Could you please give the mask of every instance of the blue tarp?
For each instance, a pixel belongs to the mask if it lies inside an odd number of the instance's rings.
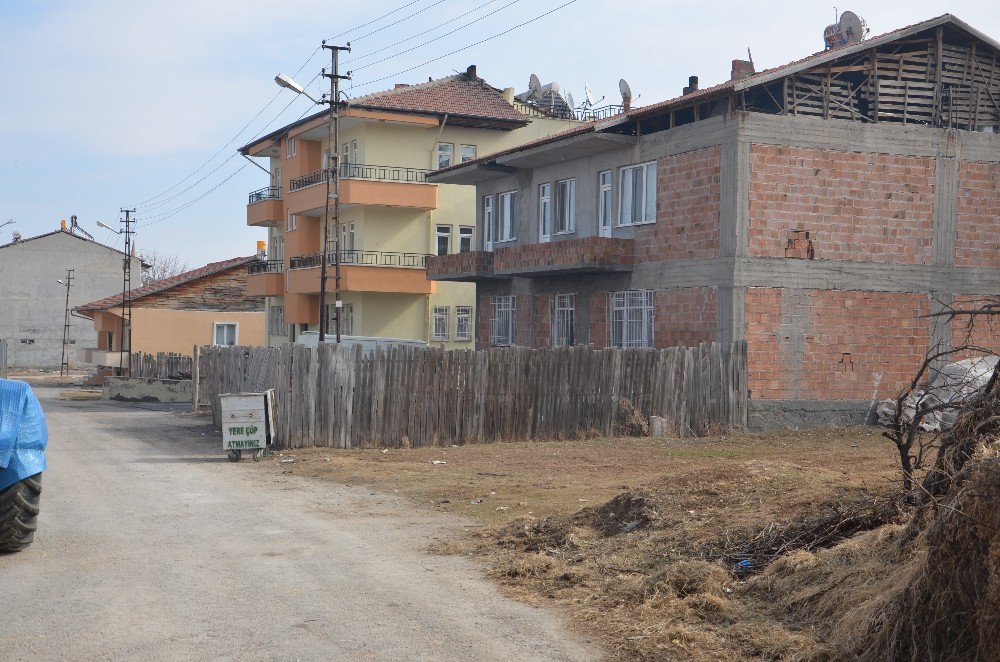
[[[44,452],[47,444],[47,429],[41,405],[28,384],[12,380],[0,379],[0,490],[5,488],[25,478],[41,472],[46,468]]]

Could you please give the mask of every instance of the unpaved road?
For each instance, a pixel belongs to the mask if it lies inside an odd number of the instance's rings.
[[[504,599],[465,559],[427,554],[427,546],[460,528],[460,522],[422,511],[397,498],[293,476],[268,476],[246,459],[236,465],[225,460],[219,439],[202,418],[140,405],[59,400],[57,387],[39,387],[50,431],[49,468],[43,479],[42,511],[36,542],[25,552],[0,557],[0,656],[5,660],[145,659],[382,660],[583,660],[597,658],[597,650],[568,631],[553,614]]]

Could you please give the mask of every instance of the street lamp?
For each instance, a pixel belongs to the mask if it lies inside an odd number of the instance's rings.
[[[0,223],[0,228],[2,228],[8,225],[16,223],[15,219],[11,219],[1,224]]]
[[[297,94],[304,95],[318,105],[322,105],[326,103],[325,101],[318,100],[308,94],[302,86],[289,76],[279,73],[274,79],[276,84],[284,88],[291,90]]]
[[[97,222],[96,220],[96,225],[102,228],[113,232],[117,232],[116,230],[103,223],[102,221],[98,220]]]

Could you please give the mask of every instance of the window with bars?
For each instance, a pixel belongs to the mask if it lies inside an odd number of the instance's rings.
[[[610,344],[615,347],[632,348],[653,347],[653,290],[629,290],[610,293],[609,309],[610,333]]]
[[[432,340],[437,341],[447,341],[449,337],[449,326],[450,308],[446,306],[433,306],[433,313]]]
[[[575,344],[575,294],[555,294],[552,300],[551,322],[552,346],[570,346]]]
[[[514,295],[508,295],[491,297],[491,331],[490,344],[494,346],[509,346],[513,344],[514,334]]]
[[[284,306],[271,306],[269,309],[268,323],[269,329],[269,335],[274,336],[288,336],[288,329],[284,319]]]
[[[473,307],[469,306],[456,306],[456,330],[455,339],[459,341],[467,341],[472,339]]]
[[[341,335],[354,335],[353,322],[353,304],[344,303],[341,309]],[[335,304],[326,304],[327,332],[330,336],[336,334],[336,308]]]

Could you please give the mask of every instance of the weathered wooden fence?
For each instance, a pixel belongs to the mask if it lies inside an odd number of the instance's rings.
[[[155,354],[139,353],[133,353],[131,359],[131,376],[139,378],[160,379],[190,379],[192,374],[193,360],[191,356],[174,353],[159,353]]]
[[[363,355],[361,347],[321,346],[316,350],[292,344],[277,348],[207,347],[200,349],[201,400],[212,404],[216,425],[221,425],[220,394],[275,389],[278,444],[283,447],[320,446],[342,448],[421,446],[567,437],[583,434],[612,434],[623,417],[622,401],[627,400],[645,416],[663,416],[684,436],[705,434],[711,429],[746,425],[747,412],[746,345],[741,342],[730,345],[704,344],[694,348],[624,350],[581,347],[550,349],[503,348],[484,351],[448,351],[428,348],[394,347]]]

